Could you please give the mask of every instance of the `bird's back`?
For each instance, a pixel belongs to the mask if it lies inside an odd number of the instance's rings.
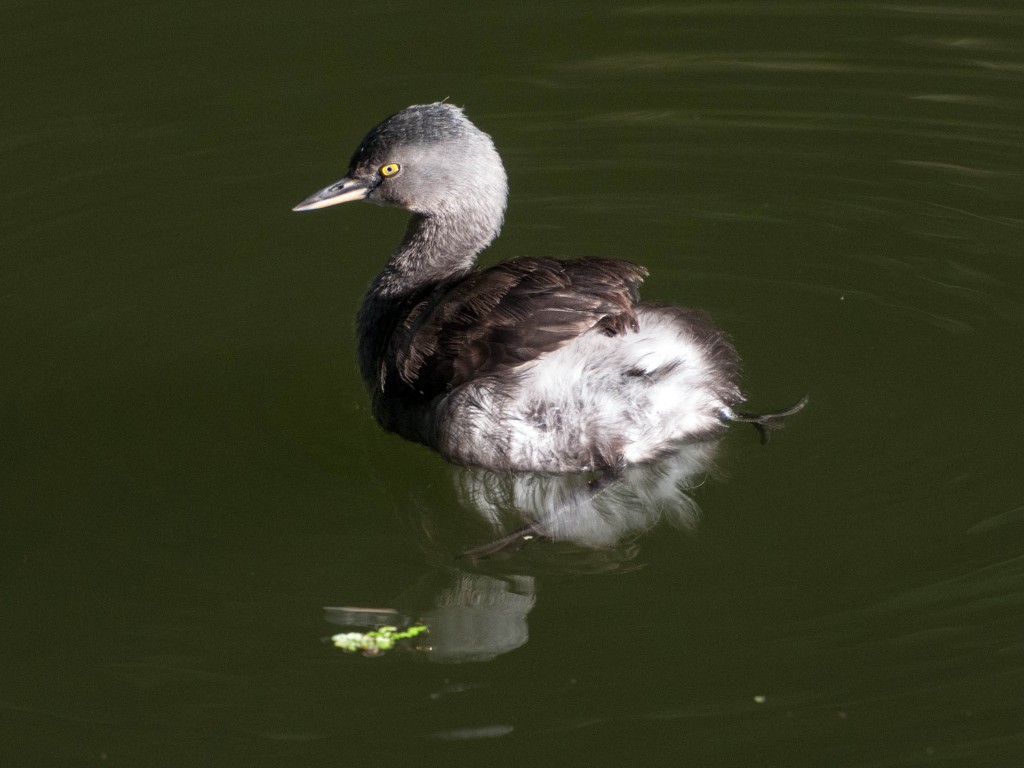
[[[361,318],[363,336],[380,336],[382,314],[394,317],[386,337],[362,347],[375,358],[364,363],[374,395],[375,415],[385,427],[436,448],[453,461],[505,469],[564,472],[588,469],[659,455],[682,440],[710,434],[722,426],[716,410],[738,401],[736,356],[731,346],[698,311],[639,304],[637,289],[647,270],[628,262],[596,259],[564,261],[522,257],[410,295],[402,305],[375,311],[370,297]],[[680,407],[691,410],[696,396],[703,418],[680,423]]]

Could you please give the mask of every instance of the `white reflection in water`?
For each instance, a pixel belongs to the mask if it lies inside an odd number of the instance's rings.
[[[699,509],[688,492],[703,480],[704,474],[712,464],[717,448],[717,442],[704,442],[684,446],[677,452],[657,462],[628,467],[619,478],[608,484],[576,475],[563,476],[498,474],[478,469],[460,470],[455,477],[456,489],[463,504],[491,523],[497,533],[510,534],[519,526],[528,526],[533,535],[555,541],[562,541],[593,548],[613,547],[628,537],[646,530],[662,519],[683,530],[693,528],[699,519]]]

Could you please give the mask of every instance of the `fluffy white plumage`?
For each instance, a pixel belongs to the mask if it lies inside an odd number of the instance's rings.
[[[639,463],[661,457],[686,440],[709,437],[725,428],[722,412],[741,399],[737,387],[724,374],[711,349],[693,337],[672,308],[639,305],[637,315],[639,331],[612,336],[593,330],[500,381],[500,387],[491,378],[473,382],[454,392],[440,404],[435,428],[442,452],[458,463],[488,466],[498,454],[510,468],[554,473],[606,468],[622,463]]]

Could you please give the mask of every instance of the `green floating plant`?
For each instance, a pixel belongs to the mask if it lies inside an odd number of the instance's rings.
[[[342,633],[332,636],[331,640],[334,645],[347,653],[360,653],[365,656],[375,657],[393,649],[399,641],[411,639],[427,632],[427,626],[422,624],[415,624],[400,631],[395,626],[383,626],[369,632],[354,632]]]

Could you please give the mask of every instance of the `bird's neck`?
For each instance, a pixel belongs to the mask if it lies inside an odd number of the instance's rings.
[[[429,285],[436,284],[465,274],[472,270],[478,254],[493,240],[497,233],[490,228],[481,226],[467,217],[450,214],[421,215],[415,213],[410,220],[402,242],[370,287],[370,294],[377,294],[384,298],[407,295],[411,292],[417,292]]]
[[[365,295],[357,320],[360,365],[365,381],[372,391],[378,384],[380,362],[396,324],[402,323],[413,306],[440,284],[464,276],[474,268],[477,254],[497,236],[497,228],[450,215],[414,215],[410,221],[403,241],[390,258],[384,269],[371,283]]]

